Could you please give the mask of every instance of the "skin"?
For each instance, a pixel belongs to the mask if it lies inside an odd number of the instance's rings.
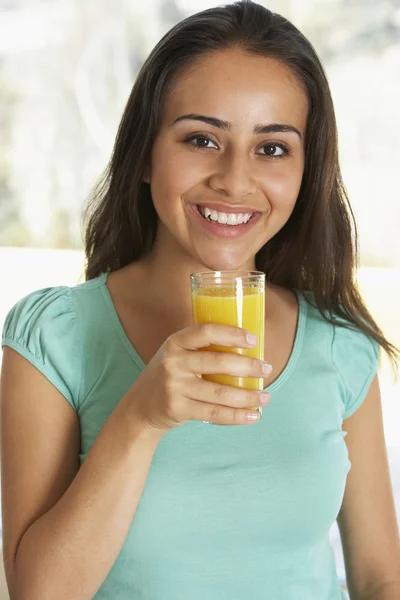
[[[254,269],[256,252],[283,227],[293,211],[301,184],[304,166],[304,135],[307,117],[307,98],[300,85],[285,66],[274,59],[249,55],[239,50],[225,50],[206,57],[179,78],[177,84],[167,99],[160,129],[154,144],[149,167],[144,175],[144,180],[150,183],[154,204],[159,217],[159,227],[156,242],[150,257],[143,264],[147,270],[147,280],[156,281],[158,286],[173,285],[179,296],[185,296],[189,274],[198,270]],[[203,229],[195,225],[189,205],[208,201],[223,204],[247,206],[262,212],[262,217],[248,235],[233,240],[219,239],[206,235]],[[193,113],[215,117],[231,123],[233,129],[228,133],[210,124],[187,120],[173,124],[178,117]],[[254,124],[286,123],[298,129],[302,137],[293,132],[253,134]],[[184,143],[185,139],[195,134],[210,137],[210,143],[200,140]],[[290,154],[284,155],[274,144],[284,143],[288,148]],[[273,157],[266,155],[268,151],[279,156]]]
[[[160,219],[156,243],[149,258],[109,276],[109,286],[121,308],[120,318],[129,332],[129,317],[125,321],[123,305],[149,306],[149,312],[170,321],[170,331],[163,332],[161,338],[192,322],[188,280],[191,272],[209,269],[255,269],[255,253],[284,226],[293,211],[301,183],[304,166],[304,135],[307,118],[307,99],[301,87],[284,65],[273,59],[250,56],[239,50],[226,50],[207,57],[179,79],[174,91],[167,100],[161,127],[154,145],[150,164],[143,179],[150,183],[155,207]],[[400,596],[400,545],[388,465],[382,418],[382,404],[378,380],[376,376],[361,408],[343,423],[351,468],[338,521],[345,557],[347,579],[352,600],[393,600]],[[258,208],[264,214],[250,236],[232,241],[207,238],[194,227],[187,209],[189,205],[207,199],[213,202],[246,205]],[[274,366],[274,373],[265,384],[272,383],[284,368],[290,355],[296,326],[297,304],[287,290],[267,284],[266,337],[269,341],[265,358]],[[185,121],[171,125],[176,118],[189,112],[221,118],[233,124],[230,133],[196,121]],[[293,133],[253,135],[254,124],[278,122],[295,126],[303,137]],[[282,159],[267,158],[258,154],[263,143],[284,142],[291,150],[290,156]],[[182,142],[185,138],[194,133],[210,136],[209,150],[200,150]],[[137,286],[133,296],[122,283],[135,280],[146,284],[146,297],[140,295],[141,285]],[[158,341],[155,345],[143,346],[143,357],[150,359]],[[160,290],[174,289],[174,294],[161,294]]]
[[[293,211],[300,188],[304,167],[304,138],[307,120],[308,102],[301,85],[284,64],[274,59],[256,56],[230,49],[204,57],[179,77],[166,100],[159,130],[153,146],[150,163],[142,178],[150,184],[154,205],[159,217],[157,237],[151,253],[144,259],[110,274],[107,285],[122,324],[136,350],[146,365],[168,336],[192,324],[192,312],[189,281],[190,274],[197,271],[235,269],[254,270],[256,252],[285,225]],[[266,313],[266,361],[274,365],[274,373],[268,379],[269,385],[277,378],[289,359],[295,335],[298,309],[295,294],[268,283]],[[244,207],[261,213],[261,218],[245,236],[230,240],[213,236],[197,223],[192,214],[192,205],[200,202]],[[194,120],[174,121],[186,114],[201,114],[231,123],[231,131],[225,131],[215,126]],[[290,126],[297,130],[254,135],[254,126],[259,125],[279,124]],[[165,289],[173,289],[175,294],[164,294]],[[184,143],[196,135],[197,139]],[[204,143],[204,135],[210,140]]]
[[[283,227],[292,213],[300,186],[304,162],[303,141],[308,107],[303,91],[284,66],[274,60],[246,55],[236,49],[210,55],[181,77],[175,90],[167,99],[163,120],[144,179],[149,180],[160,223],[156,243],[150,257],[112,273],[107,283],[123,327],[146,364],[169,334],[191,324],[189,273],[205,269],[254,269],[255,252]],[[117,557],[139,501],[156,445],[143,434],[131,413],[133,405],[128,395],[123,397],[100,433],[78,473],[80,438],[78,416],[59,391],[23,357],[9,347],[4,348],[1,387],[3,471],[4,557],[12,597],[44,598],[44,588],[48,598],[92,598]],[[345,552],[346,567],[352,600],[394,600],[400,597],[400,549],[385,446],[379,385],[376,377],[362,406],[343,424],[351,467],[338,520]],[[206,198],[216,202],[254,206],[263,216],[245,240],[216,240],[200,234],[191,220],[188,204]],[[284,368],[292,347],[297,315],[297,304],[288,290],[267,286],[266,336],[273,351],[269,358],[276,375]],[[230,121],[233,129],[228,133],[209,125],[185,122],[170,125],[178,116],[189,113],[200,113]],[[303,138],[294,133],[253,135],[254,124],[279,122],[296,126]],[[292,149],[289,158],[271,159],[257,154],[264,143],[283,142]],[[211,136],[217,145],[205,151],[183,144],[183,139],[193,133]]]

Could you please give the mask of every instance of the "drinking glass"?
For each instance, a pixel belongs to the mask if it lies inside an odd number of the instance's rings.
[[[237,354],[264,360],[265,300],[265,273],[257,271],[216,271],[195,273],[191,275],[191,284],[193,319],[195,324],[200,323],[212,322],[240,327],[257,336],[258,341],[257,346],[248,349],[228,347],[214,345],[201,349],[207,351],[220,351]],[[226,385],[253,390],[263,390],[263,378],[231,376],[226,374],[207,374],[201,376],[206,380]],[[252,408],[262,414],[262,406]]]

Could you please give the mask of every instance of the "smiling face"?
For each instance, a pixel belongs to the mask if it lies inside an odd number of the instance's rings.
[[[213,53],[203,58],[179,77],[165,104],[160,128],[152,150],[151,163],[144,179],[150,183],[153,202],[159,217],[156,246],[161,252],[172,251],[183,259],[212,270],[254,268],[255,256],[259,249],[283,227],[292,213],[300,188],[304,166],[304,139],[307,115],[307,98],[299,83],[285,65],[275,59],[250,55],[236,48]]]

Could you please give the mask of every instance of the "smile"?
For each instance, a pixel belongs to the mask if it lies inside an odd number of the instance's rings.
[[[235,226],[239,225],[243,223],[246,224],[250,220],[254,213],[250,212],[246,213],[229,213],[219,212],[215,210],[209,208],[205,206],[198,206],[197,208],[202,216],[209,221],[217,222],[224,225],[228,225]]]
[[[193,220],[196,227],[200,227],[202,231],[212,237],[234,239],[245,235],[252,230],[258,221],[262,216],[260,212],[244,212],[242,207],[242,212],[226,212],[217,211],[210,207],[192,204],[188,206],[190,215]]]

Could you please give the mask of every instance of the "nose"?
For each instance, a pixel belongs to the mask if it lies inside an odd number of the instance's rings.
[[[257,187],[256,182],[253,176],[251,161],[250,157],[238,152],[232,153],[219,157],[217,167],[209,181],[210,186],[213,190],[224,194],[232,200],[238,200],[245,196],[253,194],[257,191]]]

